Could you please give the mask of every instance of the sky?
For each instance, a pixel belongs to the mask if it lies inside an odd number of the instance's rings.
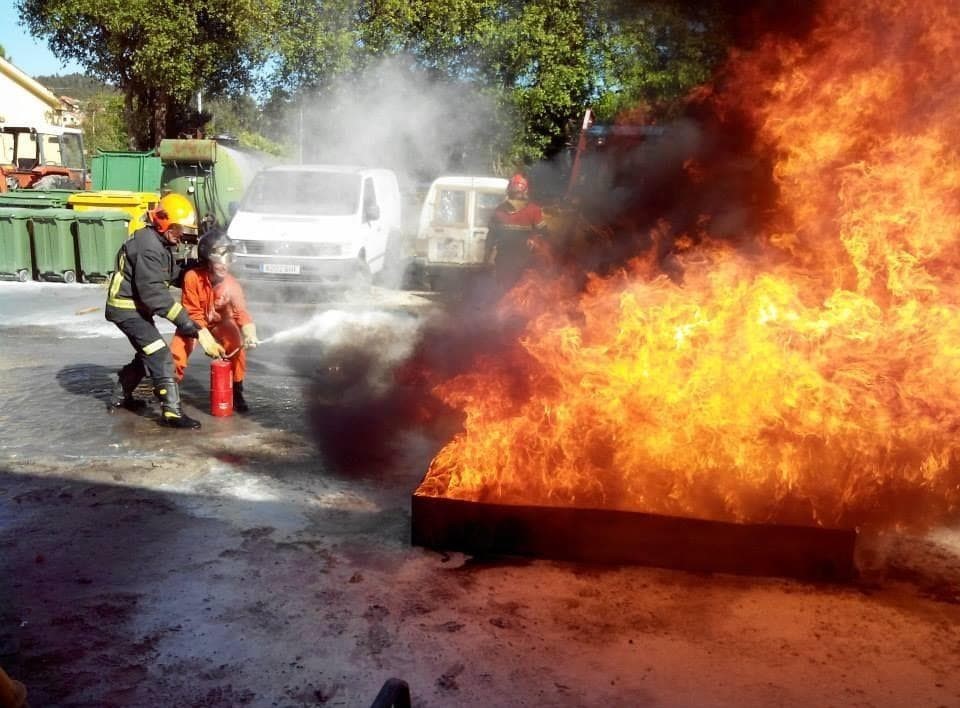
[[[18,23],[19,16],[15,7],[16,0],[0,0],[0,43],[4,48],[8,59],[24,72],[31,76],[75,73],[73,72],[85,73],[74,61],[65,65],[49,51],[45,43],[33,39],[24,27]]]

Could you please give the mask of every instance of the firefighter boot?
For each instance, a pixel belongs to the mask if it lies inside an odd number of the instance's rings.
[[[117,379],[113,387],[111,397],[111,409],[124,408],[131,411],[140,411],[147,405],[145,401],[134,398],[133,394],[144,375],[142,368],[132,364],[128,364],[119,371]]]
[[[249,406],[244,398],[243,391],[243,381],[233,382],[233,406],[235,411],[239,413],[245,413],[249,411]]]
[[[198,429],[202,426],[200,422],[189,417],[183,413],[178,384],[172,377],[166,379],[160,379],[155,382],[154,392],[161,403],[161,423],[175,428]]]

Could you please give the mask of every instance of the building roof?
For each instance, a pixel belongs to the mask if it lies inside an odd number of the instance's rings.
[[[0,74],[5,75],[26,90],[32,93],[38,98],[46,103],[55,110],[60,111],[65,109],[64,103],[54,94],[38,82],[7,60],[0,58]]]

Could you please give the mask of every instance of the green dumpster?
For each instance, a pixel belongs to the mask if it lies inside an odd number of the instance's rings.
[[[45,208],[61,208],[67,206],[67,199],[77,190],[40,190],[23,189],[14,190],[0,194],[0,207]]]
[[[129,214],[117,211],[83,211],[75,213],[80,270],[83,282],[98,282],[108,279],[115,267],[115,261],[117,252],[128,236]]]
[[[144,152],[127,152],[98,150],[98,154],[92,158],[92,186],[94,191],[109,190],[129,190],[135,192],[160,192],[161,178],[163,168],[161,158],[155,155],[154,151]]]
[[[25,282],[32,278],[32,260],[30,246],[29,226],[30,216],[34,213],[27,209],[0,207],[0,278],[7,279],[14,279]]]
[[[75,214],[71,209],[57,208],[36,210],[31,217],[35,261],[34,266],[39,280],[57,280],[69,283],[77,282],[77,262],[75,232]]]

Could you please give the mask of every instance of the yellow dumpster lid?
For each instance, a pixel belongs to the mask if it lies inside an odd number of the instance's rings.
[[[123,190],[103,190],[99,191],[78,192],[70,196],[67,200],[69,204],[74,205],[108,207],[143,207],[158,202],[161,194],[153,192],[138,192]]]

